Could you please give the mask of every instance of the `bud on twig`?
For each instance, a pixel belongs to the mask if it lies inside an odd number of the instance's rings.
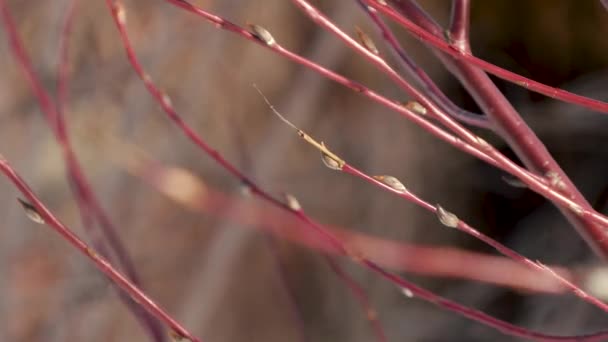
[[[325,153],[322,152],[322,160],[325,166],[329,168],[330,169],[339,171],[343,169],[341,163],[329,155]]]
[[[400,193],[406,193],[407,191],[406,187],[396,178],[392,176],[382,175],[384,176],[373,176],[373,178],[381,182],[389,187],[394,190]]]
[[[301,211],[302,208],[299,202],[293,195],[286,193],[284,195],[286,202],[287,206],[292,210],[297,211]]]
[[[453,228],[457,227],[460,220],[459,219],[456,215],[448,211],[447,211],[439,205],[437,203],[436,208],[436,214],[441,224],[442,224],[447,227]]]
[[[296,131],[299,137],[300,137],[308,143],[316,148],[321,152],[322,156],[322,160],[325,165],[329,168],[335,170],[342,170],[343,166],[345,165],[345,161],[340,158],[326,147],[323,142],[319,142],[310,136],[305,132],[297,127],[280,113],[274,107],[258,87],[254,84],[253,86],[258,92],[262,97],[272,111],[279,119],[292,128]]]
[[[519,179],[509,174],[505,175],[504,175],[501,177],[504,182],[513,187],[518,188],[527,188],[527,185],[524,183]]]
[[[252,191],[251,187],[248,184],[242,183],[239,188],[240,192],[240,193],[243,197],[248,198],[252,196]]]
[[[409,101],[404,104],[404,106],[405,108],[414,112],[420,115],[424,115],[423,116],[427,114],[427,110],[426,107],[422,106],[419,102],[415,101]]]
[[[403,289],[402,287],[402,293],[405,297],[409,298],[413,298],[414,296],[413,292],[409,289],[404,287]]]
[[[249,26],[252,32],[251,33],[257,38],[264,43],[269,46],[272,46],[276,44],[276,42],[272,35],[266,29],[261,26],[254,24],[250,24]]]
[[[119,24],[124,26],[126,23],[126,12],[122,3],[118,1],[114,1],[114,7],[116,15],[116,18],[119,23]]]
[[[359,39],[359,42],[369,51],[376,55],[379,55],[380,53],[372,39],[358,27],[356,27],[356,32]]]
[[[40,224],[45,224],[44,220],[36,208],[32,205],[24,200],[17,198],[18,202],[20,203],[24,210],[27,217],[34,222]]]

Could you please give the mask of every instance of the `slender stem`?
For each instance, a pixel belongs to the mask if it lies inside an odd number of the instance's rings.
[[[57,101],[55,102],[40,80],[33,67],[17,31],[11,14],[4,0],[0,0],[0,7],[4,26],[7,32],[11,49],[38,101],[40,107],[45,115],[49,126],[55,135],[55,139],[61,147],[68,178],[78,206],[82,222],[95,247],[102,255],[125,271],[127,275],[134,283],[139,285],[140,281],[134,266],[112,223],[97,200],[91,187],[85,177],[71,146],[64,116],[68,94],[69,72],[69,43],[77,8],[77,0],[72,0],[69,4],[61,33],[60,52],[58,71],[57,92]],[[119,296],[150,335],[153,340],[159,342],[165,339],[164,333],[158,323],[148,314],[119,292]],[[94,222],[95,217],[100,224],[98,228]],[[99,227],[101,234],[95,232]]]
[[[307,337],[305,325],[301,313],[299,309],[293,292],[289,286],[287,276],[287,264],[283,261],[279,252],[279,246],[275,237],[276,236],[265,236],[264,240],[269,249],[272,254],[276,272],[279,284],[285,295],[289,312],[294,322],[296,332],[300,341],[303,342],[309,342],[309,338]]]
[[[387,338],[383,328],[378,318],[378,314],[372,306],[371,302],[367,293],[345,270],[341,268],[339,264],[330,256],[324,255],[326,262],[330,267],[349,288],[361,307],[365,308],[366,319],[370,322],[377,341],[386,342]]]
[[[452,12],[449,33],[452,44],[460,50],[471,54],[469,34],[470,30],[470,0],[452,0]]]
[[[388,272],[368,261],[363,262],[371,269],[382,275],[386,278],[406,288],[415,296],[425,300],[445,309],[452,310],[457,310],[462,315],[471,319],[492,327],[506,335],[539,341],[570,341],[574,342],[587,341],[602,341],[608,337],[608,333],[603,332],[592,334],[566,337],[552,336],[528,330],[511,324],[488,315],[480,311],[470,308],[461,306],[461,305],[448,299],[440,297],[429,291],[403,280],[396,275]]]
[[[47,224],[73,246],[94,263],[97,268],[108,277],[110,281],[126,293],[133,301],[146,310],[155,317],[166,324],[178,334],[189,339],[194,342],[199,342],[201,341],[192,335],[126,277],[116,270],[107,259],[97,253],[94,249],[90,247],[68,228],[59,221],[37,197],[21,177],[15,171],[5,158],[0,155],[0,170],[15,186],[23,195]]]

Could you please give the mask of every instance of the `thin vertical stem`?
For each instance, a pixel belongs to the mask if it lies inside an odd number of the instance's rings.
[[[470,27],[470,0],[452,0],[452,12],[449,33],[449,37],[451,40],[452,44],[462,51],[470,53],[470,41],[469,37]]]

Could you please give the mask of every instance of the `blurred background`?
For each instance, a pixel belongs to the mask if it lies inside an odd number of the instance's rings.
[[[492,254],[492,250],[466,235],[445,229],[427,212],[354,178],[326,169],[316,152],[274,116],[251,84],[255,83],[287,118],[368,174],[391,174],[431,203],[439,203],[484,232],[533,259],[578,269],[599,264],[597,259],[552,205],[528,190],[511,187],[501,179],[503,173],[440,142],[398,115],[261,47],[241,39],[163,1],[125,0],[128,32],[142,64],[155,82],[166,91],[182,117],[219,152],[274,194],[289,193],[298,198],[305,211],[319,222],[391,240],[440,247],[455,247]],[[164,116],[128,63],[117,30],[103,1],[77,1],[69,58],[69,91],[65,113],[72,144],[89,180],[131,256],[147,293],[194,333],[208,341],[373,341],[365,313],[318,253],[281,239],[272,239],[237,214],[257,200],[243,199],[242,186],[201,152]],[[15,199],[20,195],[8,181],[0,182],[0,341],[147,341],[148,336],[93,266],[49,228],[29,221]],[[476,55],[500,66],[549,85],[563,87],[593,98],[607,100],[608,12],[596,1],[472,1],[472,48]],[[11,54],[4,29],[0,37],[0,150],[47,205],[65,223],[88,242],[66,174],[61,152],[21,71]],[[608,117],[552,101],[501,81],[496,82],[596,208],[606,210]],[[340,42],[316,26],[289,1],[199,1],[195,3],[238,24],[254,23],[266,27],[283,46],[395,99],[408,99],[398,88]],[[570,295],[537,294],[465,280],[406,274],[402,275],[445,296],[519,325],[554,334],[575,334],[608,328],[608,316]],[[500,333],[413,298],[406,298],[398,289],[345,259],[337,259],[367,291],[390,341],[514,341]],[[34,67],[47,89],[55,93],[62,29],[70,0],[12,1],[7,1]],[[403,46],[457,104],[477,112],[474,102],[425,47],[398,29]],[[345,31],[354,35],[356,25],[369,34],[383,52],[387,52],[371,23],[354,1],[315,1]],[[419,1],[443,25],[447,25],[450,7],[448,1]],[[229,199],[221,211],[212,205],[211,195]],[[511,156],[510,150],[488,132],[479,132]],[[159,167],[173,172],[159,177]]]

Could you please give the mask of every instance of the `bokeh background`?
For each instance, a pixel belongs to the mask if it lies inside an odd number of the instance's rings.
[[[440,142],[392,112],[262,48],[216,27],[163,1],[125,0],[128,30],[140,60],[186,121],[225,156],[274,193],[289,192],[297,197],[308,214],[318,221],[389,239],[434,246],[454,246],[490,253],[490,249],[465,235],[443,229],[430,214],[358,180],[326,169],[315,152],[274,116],[251,85],[255,83],[285,116],[367,173],[394,175],[431,203],[440,203],[483,231],[535,260],[581,268],[599,263],[551,204],[525,189],[512,188],[501,180],[502,173]],[[134,171],[132,162],[143,155],[163,165],[186,170],[208,189],[239,198],[242,186],[193,146],[165,117],[128,64],[116,29],[104,1],[78,1],[70,44],[70,78],[66,117],[74,148],[98,197],[114,222],[142,278],[147,293],[205,341],[301,341],[303,333],[308,341],[369,341],[373,339],[364,313],[317,253],[264,235],[210,210],[192,210],[187,202],[165,196]],[[29,221],[15,199],[19,195],[9,182],[1,180],[0,193],[0,341],[147,341],[147,336],[92,265],[49,229]],[[494,1],[473,1],[472,16],[472,44],[475,55],[536,80],[606,101],[608,13],[597,1]],[[0,39],[0,150],[60,219],[86,240],[58,146],[10,50],[4,30]],[[596,207],[605,210],[608,118],[549,100],[502,81],[497,83]],[[289,1],[192,1],[239,24],[263,24],[283,46],[393,98],[408,100],[399,89],[333,37],[314,25]],[[462,280],[403,275],[446,296],[519,325],[557,334],[574,334],[608,328],[608,316],[570,296],[539,295]],[[390,341],[514,341],[497,332],[415,299],[407,299],[397,289],[348,261],[340,260],[370,295]],[[7,1],[35,68],[48,90],[55,92],[61,30],[69,0],[12,1]],[[457,104],[476,111],[475,103],[425,48],[403,32],[398,32],[404,47]],[[354,1],[316,1],[344,31],[354,34],[355,25],[372,34],[375,30]],[[448,24],[449,1],[419,1],[440,23]],[[189,194],[195,186],[187,181],[171,183],[173,194]],[[479,132],[509,153],[508,148],[488,132]],[[380,37],[371,35],[382,49]]]

